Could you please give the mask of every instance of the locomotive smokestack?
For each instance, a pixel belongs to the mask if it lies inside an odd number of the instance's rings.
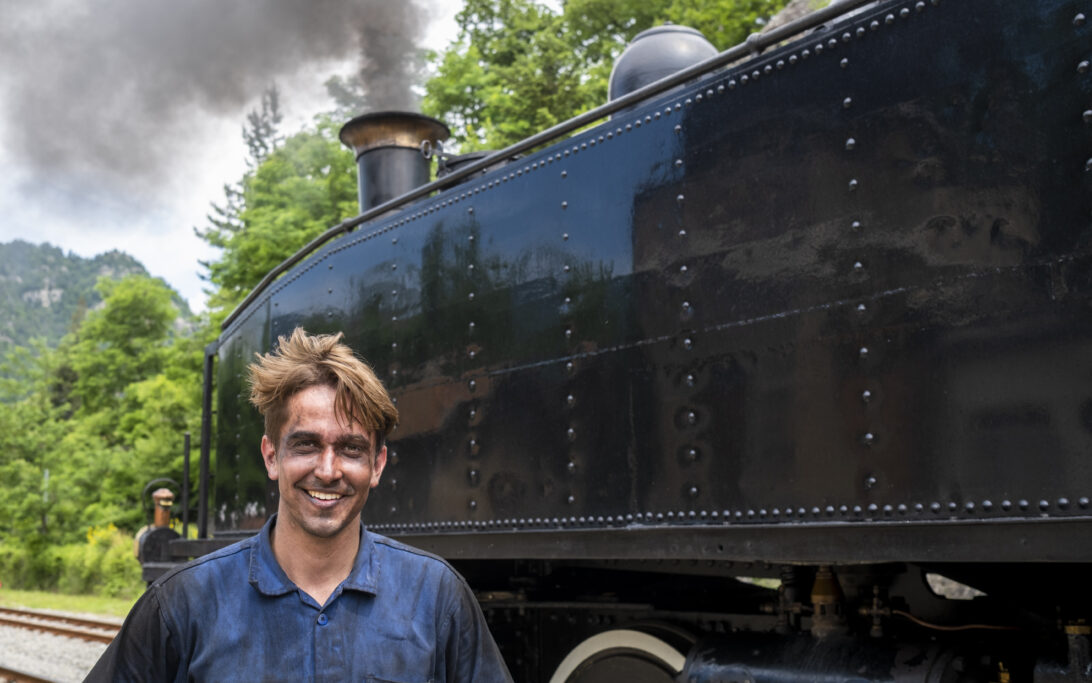
[[[358,170],[358,193],[361,213],[428,182],[430,157],[425,154],[427,149],[437,150],[438,144],[450,136],[450,130],[440,121],[421,114],[409,112],[377,112],[356,117],[344,125],[339,132],[339,139],[355,151]]]

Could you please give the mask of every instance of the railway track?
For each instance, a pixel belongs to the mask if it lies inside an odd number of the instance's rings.
[[[56,683],[55,681],[21,671],[0,666],[0,681],[7,683]]]
[[[7,608],[0,608],[0,624],[95,642],[108,643],[112,641],[119,628],[117,624],[89,619],[66,616],[36,611]]]

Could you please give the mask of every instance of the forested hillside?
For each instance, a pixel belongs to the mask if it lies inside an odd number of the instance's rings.
[[[67,332],[72,331],[89,310],[102,305],[102,296],[94,289],[99,277],[117,279],[132,274],[149,275],[143,265],[125,253],[113,250],[88,259],[48,244],[35,245],[17,240],[9,243],[0,243],[0,348],[27,345],[32,339],[42,338],[50,346],[56,346]],[[181,316],[189,318],[191,313],[184,301],[174,294],[173,298]]]

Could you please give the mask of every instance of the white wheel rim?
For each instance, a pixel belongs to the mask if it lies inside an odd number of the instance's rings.
[[[566,656],[550,679],[550,683],[565,683],[568,679],[583,663],[596,656],[613,650],[620,651],[636,651],[661,664],[676,674],[682,671],[685,664],[685,655],[663,640],[635,630],[617,629],[594,635],[578,645]]]

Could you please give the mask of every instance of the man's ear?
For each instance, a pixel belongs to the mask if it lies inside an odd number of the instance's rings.
[[[370,487],[374,488],[378,486],[382,473],[387,461],[387,447],[385,445],[380,448],[375,457],[374,461]]]
[[[276,454],[274,445],[267,435],[263,435],[261,443],[261,451],[268,475],[271,480],[277,480],[278,476],[278,470],[276,462]]]

